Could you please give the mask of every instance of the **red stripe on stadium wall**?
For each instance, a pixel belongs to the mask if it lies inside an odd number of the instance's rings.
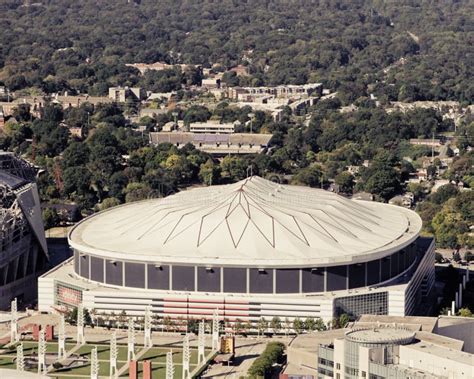
[[[201,303],[218,304],[224,304],[225,300],[224,299],[220,300],[214,300],[216,301],[205,299],[197,299],[190,297],[188,301],[191,302]]]

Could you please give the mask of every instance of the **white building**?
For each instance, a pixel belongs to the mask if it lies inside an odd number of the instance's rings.
[[[205,122],[197,122],[189,124],[189,132],[194,133],[200,133],[221,134],[229,134],[234,133],[236,123],[221,123],[213,121],[209,121]]]
[[[258,177],[251,177],[234,184],[191,189],[165,198],[127,204],[98,213],[77,224],[69,233],[69,243],[75,252],[74,258],[43,276],[39,282],[39,309],[45,312],[58,305],[73,306],[81,303],[100,312],[125,311],[130,314],[141,314],[146,306],[151,306],[153,312],[174,317],[197,318],[210,317],[216,307],[225,319],[255,322],[261,318],[320,317],[327,321],[344,312],[351,315],[370,314],[410,315],[416,312],[416,307],[430,291],[434,280],[434,241],[419,237],[422,221],[415,212],[403,208],[375,202],[354,201],[323,190],[277,184]]]
[[[456,339],[444,334],[440,325],[444,323],[443,317],[412,317],[362,316],[359,320],[346,326],[346,328],[298,336],[290,344],[287,351],[289,364],[285,373],[289,375],[296,373],[322,378],[377,379],[391,378],[396,379],[458,379],[474,377],[474,356],[463,339]],[[472,332],[474,323],[467,324],[462,321],[456,324],[468,335]]]

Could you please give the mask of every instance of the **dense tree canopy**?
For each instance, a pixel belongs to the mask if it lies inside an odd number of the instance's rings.
[[[92,0],[49,0],[23,7],[23,0],[6,0],[1,3],[0,36],[0,78],[12,92],[33,86],[47,93],[60,91],[87,92],[92,95],[105,94],[109,85],[141,85],[158,92],[177,90],[183,84],[198,84],[201,79],[197,71],[176,69],[159,72],[151,71],[142,76],[126,63],[165,61],[169,63],[189,63],[211,67],[214,63],[226,68],[241,64],[248,65],[249,76],[241,76],[227,72],[223,81],[232,85],[251,85],[291,83],[300,84],[312,81],[324,81],[328,87],[339,89],[344,102],[351,102],[372,92],[382,99],[393,100],[453,99],[463,101],[473,101],[474,84],[465,78],[472,77],[473,68],[472,23],[469,17],[474,12],[472,0],[434,2],[409,0],[299,1],[278,0],[266,1],[218,1],[204,0],[196,1],[154,0],[99,2]]]

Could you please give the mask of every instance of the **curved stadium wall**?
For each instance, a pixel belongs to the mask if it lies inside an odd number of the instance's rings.
[[[391,281],[408,270],[415,263],[417,255],[416,244],[412,243],[398,251],[385,257],[361,263],[321,267],[283,268],[267,268],[220,266],[203,266],[196,264],[183,265],[165,264],[150,262],[129,261],[121,259],[107,259],[103,257],[75,250],[74,257],[74,272],[83,278],[96,282],[114,286],[171,291],[186,291],[222,293],[263,294],[317,293],[353,289],[378,285]]]

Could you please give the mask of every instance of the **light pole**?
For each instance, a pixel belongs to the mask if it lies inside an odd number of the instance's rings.
[[[255,116],[255,114],[251,112],[251,113],[248,114],[248,116],[250,119],[250,134],[252,134],[253,130],[252,132],[253,120]]]

